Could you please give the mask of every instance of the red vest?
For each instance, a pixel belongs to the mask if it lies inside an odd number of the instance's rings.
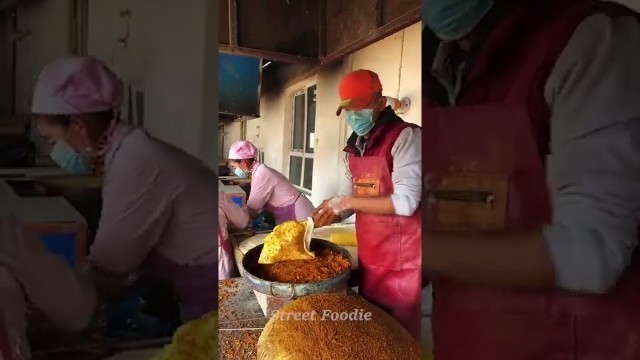
[[[589,16],[602,12],[613,17],[636,14],[622,6],[587,0],[529,1],[502,19],[492,31],[467,73],[456,108],[438,108],[426,98],[424,113],[425,172],[443,180],[438,185],[478,187],[476,194],[493,194],[492,211],[482,209],[482,204],[464,205],[443,205],[446,201],[431,199],[426,226],[455,225],[472,230],[520,230],[540,227],[549,222],[551,212],[543,165],[544,157],[548,152],[550,111],[544,98],[544,86],[557,60],[579,24]],[[435,357],[440,360],[497,360],[608,359],[631,360],[640,359],[640,274],[633,265],[621,282],[616,292],[608,295],[580,295],[557,291],[512,291],[473,286],[442,279],[434,283],[434,300],[433,323]],[[480,222],[469,216],[472,212],[482,215]]]
[[[12,360],[14,352],[12,348],[11,343],[9,340],[6,328],[4,328],[4,324],[0,318],[0,360]]]

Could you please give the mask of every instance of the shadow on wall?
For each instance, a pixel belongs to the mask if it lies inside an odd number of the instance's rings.
[[[264,68],[262,73],[261,92],[261,97],[274,96],[278,96],[286,90],[287,86],[297,78],[305,77],[317,70],[317,66],[313,65],[292,64],[273,62],[270,65]]]
[[[338,60],[326,65],[321,66],[301,64],[292,64],[277,62],[273,62],[262,70],[261,95],[264,98],[272,96],[281,96],[286,89],[292,85],[305,79],[313,76],[320,72],[324,75],[328,74],[343,73],[344,60]]]

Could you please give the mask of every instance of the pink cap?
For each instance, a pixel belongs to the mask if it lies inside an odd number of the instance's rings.
[[[252,159],[256,158],[258,154],[258,150],[251,142],[245,141],[237,141],[231,145],[228,159],[233,160],[245,160]]]
[[[40,74],[35,87],[31,113],[47,115],[70,115],[94,113],[117,109],[123,101],[123,83],[117,76],[100,61],[91,57],[69,57],[56,60],[45,67]]]

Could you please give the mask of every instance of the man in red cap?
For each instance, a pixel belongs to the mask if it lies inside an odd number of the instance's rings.
[[[421,213],[420,209],[422,188],[421,169],[421,127],[403,121],[386,103],[378,75],[369,70],[357,70],[345,76],[339,88],[341,102],[337,112],[339,116],[344,109],[346,120],[353,132],[344,150],[347,154],[344,185],[338,197],[325,201],[314,213],[314,219],[318,227],[338,222],[356,213],[356,234],[358,241],[359,266],[362,276],[360,289],[362,295],[370,301],[386,310],[416,337],[420,339],[421,291]]]

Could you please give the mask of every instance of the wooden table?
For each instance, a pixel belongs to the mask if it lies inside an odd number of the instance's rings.
[[[152,359],[155,355],[159,353],[162,349],[149,349],[145,350],[136,350],[123,352],[110,357],[105,360],[148,360]]]
[[[255,360],[257,356],[256,349],[258,339],[269,318],[264,316],[250,285],[241,278],[235,278],[219,282],[219,360]],[[225,354],[229,350],[233,351],[233,355]]]

